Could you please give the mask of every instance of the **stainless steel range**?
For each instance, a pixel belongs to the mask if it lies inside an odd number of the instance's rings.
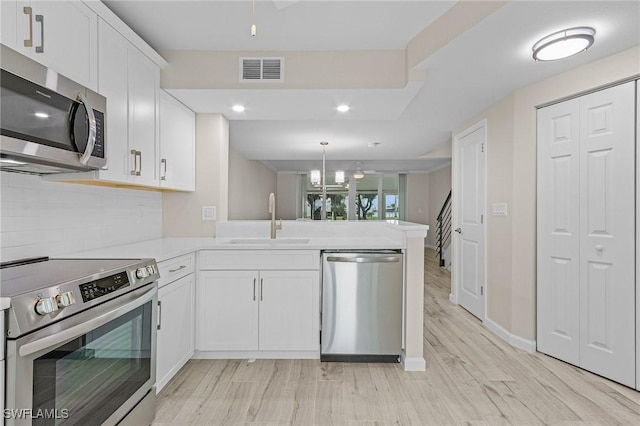
[[[52,425],[151,424],[155,414],[156,311],[158,270],[154,259],[55,259],[41,258],[2,264],[0,296],[11,298],[11,306],[6,315],[7,354],[6,358],[6,408],[4,416],[8,425]]]

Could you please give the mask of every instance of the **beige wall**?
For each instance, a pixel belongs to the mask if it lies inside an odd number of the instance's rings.
[[[299,175],[296,173],[291,173],[281,172],[277,174],[277,189],[276,198],[277,203],[276,208],[277,217],[286,220],[294,220],[299,217],[297,213],[298,187]]]
[[[276,193],[276,173],[259,161],[247,159],[231,148],[229,154],[229,209],[228,216],[229,220],[250,220],[269,219],[268,206],[269,193]]]
[[[437,227],[436,225],[437,217],[451,189],[451,185],[452,181],[451,176],[451,165],[442,168],[428,174],[429,179],[428,186],[428,224],[430,228],[427,235],[427,244],[430,246],[436,246],[437,242]]]
[[[455,130],[454,135],[483,119],[487,119],[488,138],[487,143],[487,212],[493,202],[508,202],[508,218],[494,218],[489,215],[487,225],[487,316],[514,335],[527,340],[535,340],[536,242],[536,106],[555,101],[635,76],[640,76],[640,45],[630,49],[561,74],[522,89],[515,92]]]
[[[407,175],[406,186],[406,210],[405,219],[410,222],[425,224],[429,224],[429,210],[428,206],[429,202],[429,174],[425,173],[411,173]],[[427,238],[433,229],[432,227],[428,232]]]
[[[217,211],[217,220],[223,221],[227,220],[228,210],[228,201],[229,127],[228,122],[222,114],[196,114],[196,191],[191,193],[163,193],[163,237],[211,237],[215,235],[215,221],[202,221],[201,206],[215,206]]]
[[[168,89],[310,89],[355,89],[378,88],[404,88],[408,81],[406,69],[405,50],[331,51],[261,51],[257,52],[225,51],[162,51],[162,55],[170,64],[161,72],[161,87]],[[284,82],[276,84],[270,83],[240,83],[239,78],[240,57],[284,57]],[[410,77],[423,79],[423,75],[419,73],[411,73]]]

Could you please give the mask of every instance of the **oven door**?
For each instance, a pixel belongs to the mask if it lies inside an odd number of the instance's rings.
[[[155,393],[157,283],[149,285],[51,325],[16,340],[7,340],[7,406],[4,415],[8,425],[87,425],[116,424],[122,419],[150,392]],[[148,418],[153,419],[153,411]]]

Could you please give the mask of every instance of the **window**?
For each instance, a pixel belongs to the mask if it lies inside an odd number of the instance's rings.
[[[402,183],[406,175],[394,174],[378,174],[368,173],[364,178],[357,180],[352,177],[348,178],[348,182],[343,185],[337,185],[333,180],[333,173],[327,172],[327,220],[402,220],[404,215]],[[322,205],[322,187],[313,186],[310,182],[308,174],[300,175],[302,191],[301,190],[302,218],[316,220],[320,220]]]

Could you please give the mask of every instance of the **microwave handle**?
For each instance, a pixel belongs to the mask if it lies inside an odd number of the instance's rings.
[[[85,165],[87,164],[92,153],[95,145],[96,137],[96,121],[94,112],[92,107],[86,98],[80,93],[78,93],[77,100],[84,105],[87,112],[89,128],[89,133],[85,150],[81,157],[80,156],[79,162]]]
[[[53,334],[23,345],[19,348],[19,355],[23,358],[45,349],[52,348],[86,334],[134,309],[139,307],[152,300],[157,293],[155,286],[132,301],[85,322],[62,330],[57,333]]]

